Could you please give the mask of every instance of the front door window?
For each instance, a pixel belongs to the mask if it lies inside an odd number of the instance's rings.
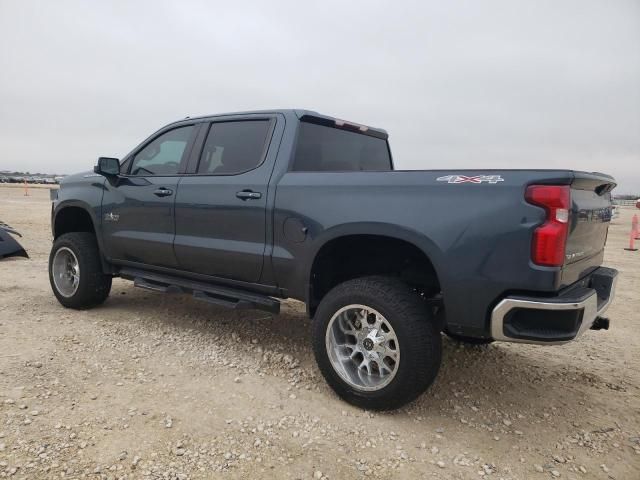
[[[161,135],[153,140],[134,156],[130,174],[140,176],[152,176],[156,175],[165,176],[169,176],[178,174],[180,165],[182,161],[193,130],[195,126],[191,125],[174,129]]]

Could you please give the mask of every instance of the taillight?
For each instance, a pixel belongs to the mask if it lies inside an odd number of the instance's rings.
[[[569,227],[570,195],[570,186],[532,185],[527,188],[525,197],[528,203],[542,207],[546,210],[546,222],[534,230],[532,245],[532,261],[538,265],[549,266],[563,266],[565,257],[565,250]]]

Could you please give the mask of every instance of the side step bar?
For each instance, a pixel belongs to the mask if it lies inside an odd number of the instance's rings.
[[[129,268],[122,268],[119,273],[121,277],[134,281],[134,286],[161,293],[186,293],[191,292],[194,298],[225,307],[235,309],[255,309],[264,310],[276,314],[280,313],[280,302],[272,297],[248,292],[242,290],[219,286],[162,274]]]

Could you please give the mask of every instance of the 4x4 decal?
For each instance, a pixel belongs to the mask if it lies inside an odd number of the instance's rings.
[[[496,184],[505,180],[499,175],[482,175],[476,176],[454,175],[448,175],[437,178],[437,182],[446,182],[451,184],[470,183],[478,184],[483,183]]]

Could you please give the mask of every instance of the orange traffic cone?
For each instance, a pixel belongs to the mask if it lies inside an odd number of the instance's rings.
[[[630,251],[636,251],[639,249],[635,248],[635,242],[634,244],[636,233],[634,230],[633,225],[630,233],[629,246],[628,248],[625,248],[625,250]]]
[[[634,215],[632,219],[632,228],[634,232],[634,236],[635,240],[640,240],[640,231],[638,223],[638,216]]]

